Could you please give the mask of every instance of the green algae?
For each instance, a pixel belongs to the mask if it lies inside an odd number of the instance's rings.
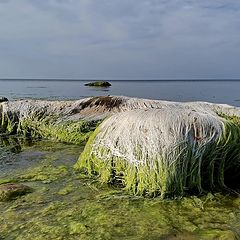
[[[31,121],[28,120],[26,124],[27,124],[28,128],[31,128],[31,134],[28,135],[30,135],[39,136],[46,139],[51,139],[57,141],[76,144],[81,144],[87,141],[89,137],[95,129],[98,123],[97,121],[88,122],[83,120],[79,121],[69,121],[61,123],[50,123],[38,122],[38,123]]]
[[[0,186],[1,184],[12,183],[16,182],[16,180],[12,179],[0,179]]]
[[[37,167],[29,169],[23,174],[18,177],[20,179],[23,181],[41,181],[44,183],[49,183],[58,179],[66,177],[68,175],[68,171],[66,166],[62,165],[64,166],[53,167],[53,166],[44,165],[44,166]]]
[[[23,147],[24,152],[16,154],[21,164],[14,163],[15,167],[1,170],[1,179],[8,181],[13,178],[18,182],[25,183],[34,189],[33,192],[10,203],[5,202],[0,204],[0,239],[27,239],[45,239],[84,239],[88,240],[97,239],[101,240],[124,239],[134,240],[147,239],[151,240],[160,239],[234,239],[240,238],[240,198],[219,194],[210,194],[200,197],[195,196],[178,199],[167,199],[163,200],[157,197],[153,199],[129,195],[121,189],[111,185],[100,184],[95,177],[77,174],[72,167],[83,148],[73,145],[40,141],[31,146]],[[44,175],[44,179],[38,180],[38,175]],[[56,171],[53,169],[61,169]]]
[[[59,190],[58,194],[61,195],[67,195],[73,192],[75,189],[73,185],[74,184],[69,184],[67,185],[63,188]]]
[[[22,118],[17,114],[13,114],[9,112],[5,113],[2,113],[0,127],[0,133],[7,135],[16,135],[23,136],[28,139],[31,138],[40,138],[49,139],[62,142],[77,144],[81,144],[86,142],[92,133],[101,121],[99,120],[93,120],[89,121],[83,120],[64,120],[60,121],[59,116],[53,113],[46,114],[46,110],[45,112],[44,109],[40,111],[33,112],[30,116]]]

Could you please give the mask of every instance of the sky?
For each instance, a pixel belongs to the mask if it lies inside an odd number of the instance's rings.
[[[236,0],[0,0],[0,78],[53,78],[86,79],[174,79],[234,79],[240,78],[240,1]]]

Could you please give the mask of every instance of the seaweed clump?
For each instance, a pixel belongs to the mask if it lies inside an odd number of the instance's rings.
[[[82,144],[86,142],[92,133],[101,121],[99,120],[89,120],[89,121],[81,119],[73,120],[65,119],[61,116],[52,112],[48,112],[44,109],[33,112],[27,116],[23,116],[18,112],[2,112],[1,120],[0,125],[0,134],[5,135],[17,135],[22,136],[28,139],[35,138],[40,138],[49,139],[57,141],[78,144]]]
[[[233,121],[209,112],[198,112],[187,109],[178,109],[173,107],[169,109],[149,110],[135,110],[117,114],[104,121],[95,131],[89,140],[75,167],[76,169],[85,171],[91,174],[97,174],[103,183],[117,183],[133,194],[153,196],[161,195],[162,198],[171,196],[172,197],[181,196],[194,193],[203,193],[209,191],[229,191],[236,188],[233,183],[239,183],[240,177],[240,125]]]

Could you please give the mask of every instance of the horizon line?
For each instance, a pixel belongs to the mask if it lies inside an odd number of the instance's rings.
[[[240,78],[185,78],[179,78],[173,79],[175,78],[169,79],[101,79],[103,78],[95,79],[87,79],[69,78],[0,78],[0,81],[7,80],[28,81],[32,80],[37,81],[43,80],[41,81],[240,81]]]

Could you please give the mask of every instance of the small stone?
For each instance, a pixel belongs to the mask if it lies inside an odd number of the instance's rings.
[[[5,97],[0,97],[0,103],[5,102],[7,102],[9,100]]]
[[[31,192],[32,192],[32,188],[31,188],[27,186],[22,184],[12,183],[7,183],[9,184],[4,184],[0,185],[0,201],[9,201],[17,198],[18,197],[25,195]]]

